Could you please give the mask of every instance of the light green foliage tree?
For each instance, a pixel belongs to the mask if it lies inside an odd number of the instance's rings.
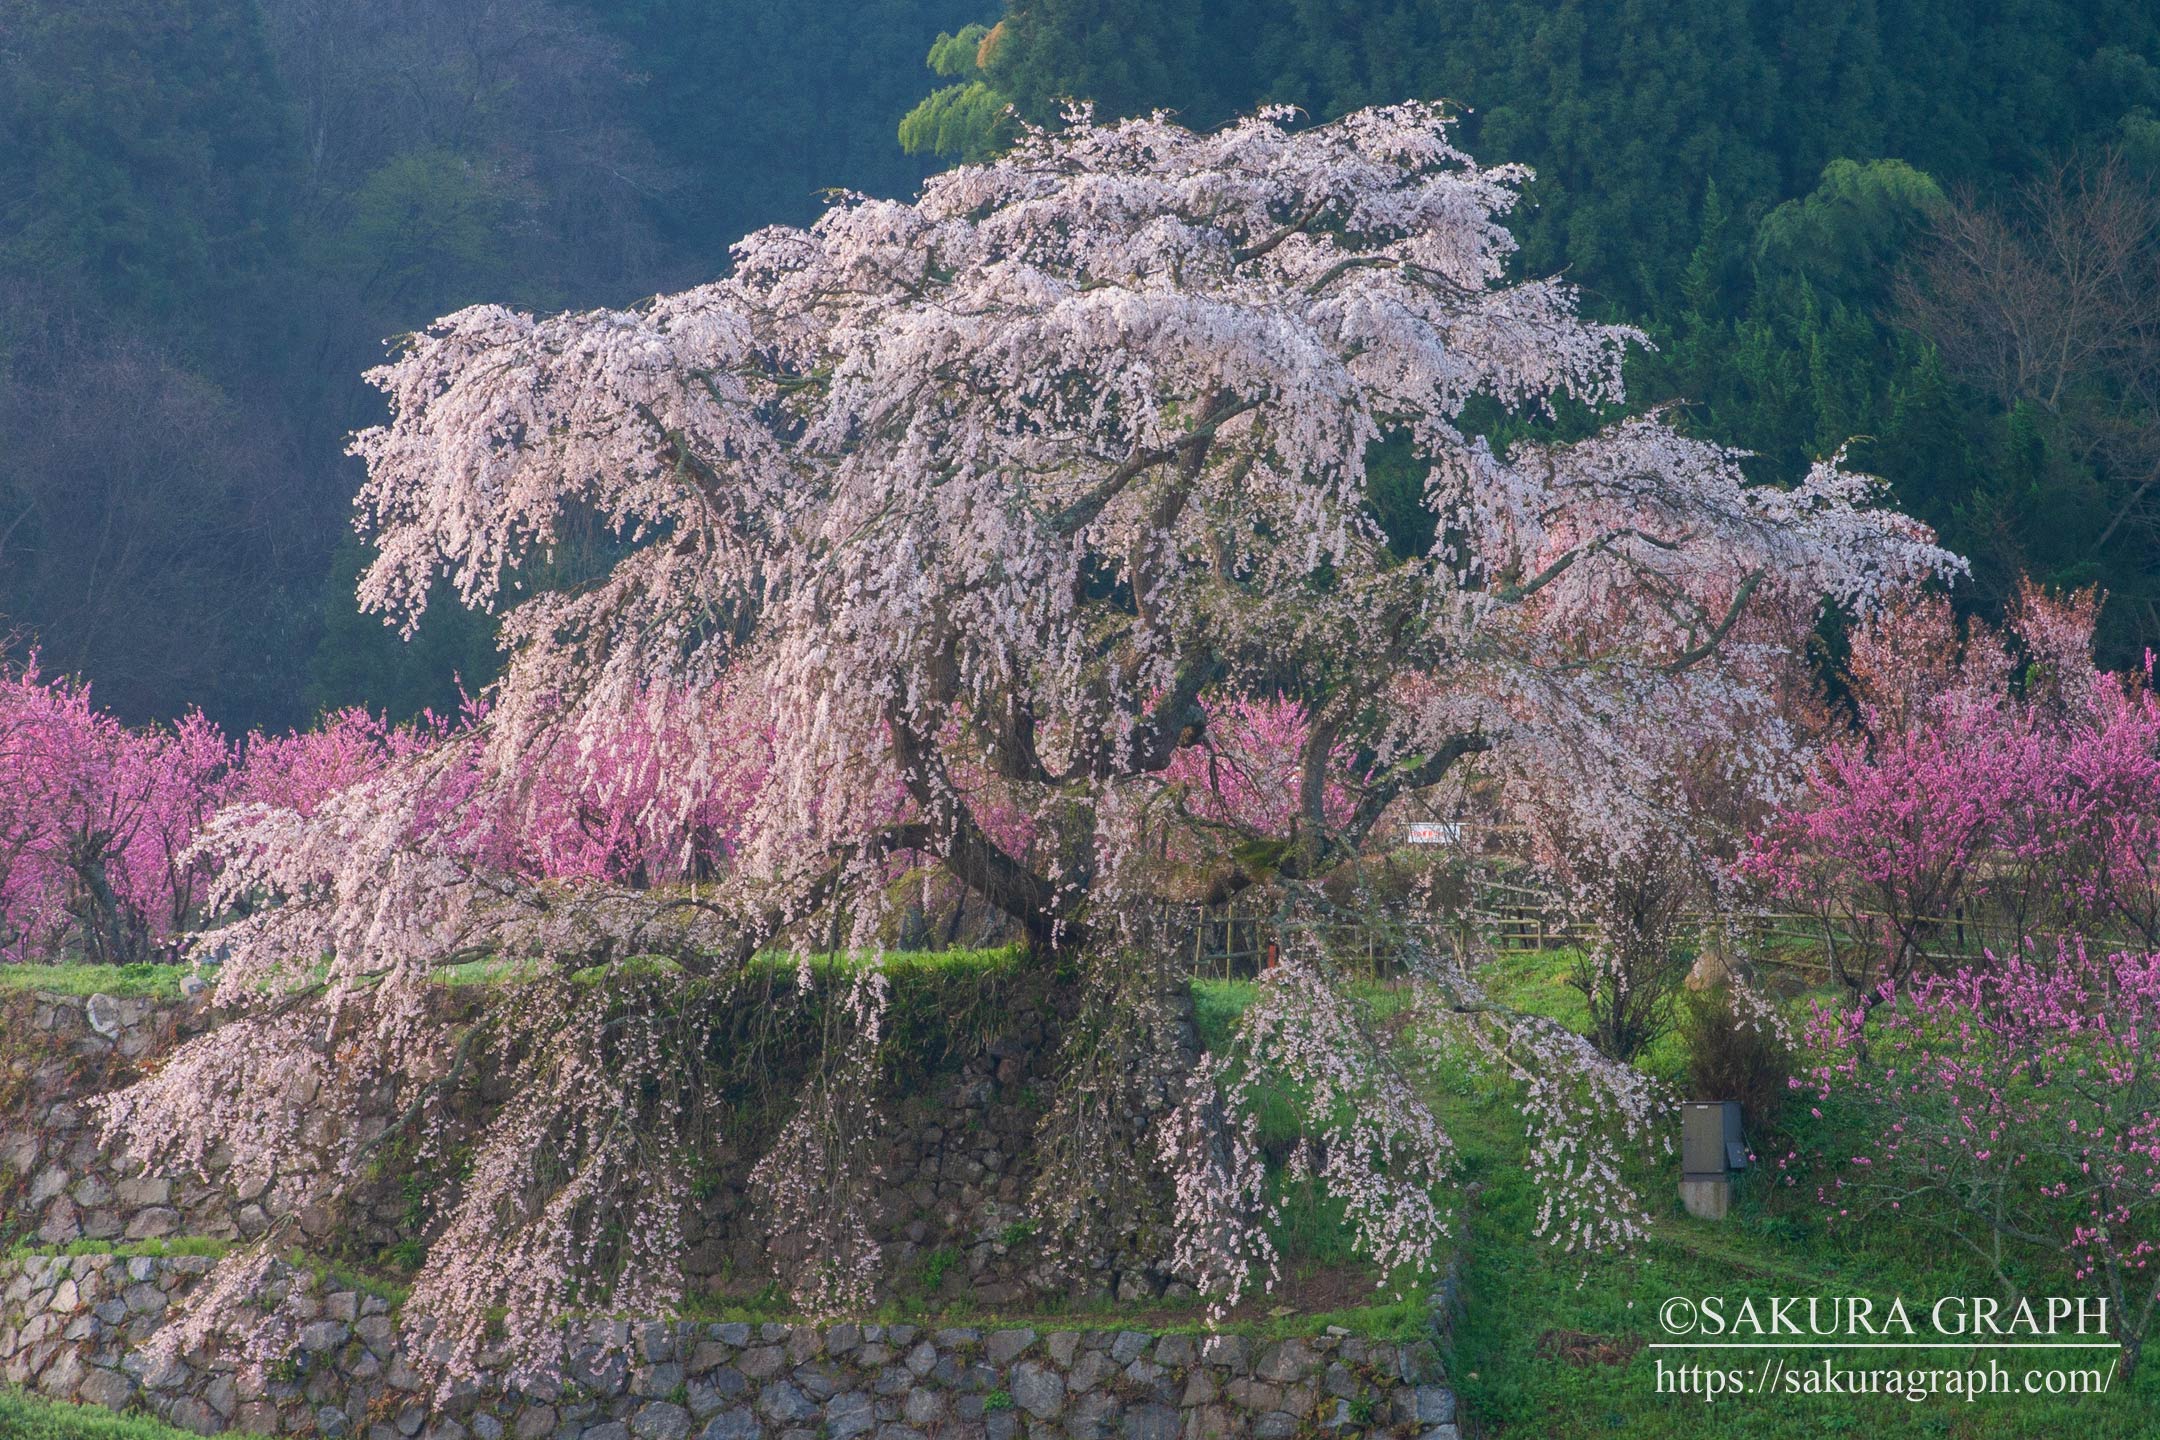
[[[451,152],[428,150],[400,153],[370,174],[350,198],[351,219],[325,241],[336,264],[349,275],[363,297],[403,310],[453,307],[466,298],[464,292],[505,266],[504,228],[509,206],[500,191],[500,180],[485,164]]]
[[[930,154],[972,163],[989,158],[1009,144],[1014,130],[1012,100],[986,79],[985,61],[991,58],[1002,36],[980,23],[968,25],[956,34],[940,33],[926,60],[931,70],[940,76],[956,77],[956,83],[939,88],[916,105],[900,122],[898,136],[901,146],[908,154]]]

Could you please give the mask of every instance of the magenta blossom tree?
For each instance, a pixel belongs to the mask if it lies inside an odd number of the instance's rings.
[[[198,921],[226,852],[198,844],[213,813],[309,818],[341,792],[425,757],[439,769],[437,786],[416,817],[415,843],[449,845],[497,872],[531,881],[599,881],[637,888],[714,875],[726,867],[764,773],[765,740],[743,709],[715,694],[660,690],[641,700],[606,746],[549,753],[510,803],[478,804],[484,702],[471,702],[462,715],[395,725],[357,708],[332,712],[308,730],[231,741],[197,712],[171,726],[127,727],[96,707],[87,687],[31,669],[0,680],[0,953],[19,960],[81,953],[110,962],[172,956]],[[695,805],[677,808],[669,767],[712,764],[725,771]],[[247,898],[228,887],[221,903]]]
[[[1338,907],[1391,808],[1473,756],[1571,777],[1624,826],[1653,804],[1644,736],[1781,727],[1772,675],[1786,653],[1744,630],[1755,605],[1871,607],[1950,562],[1916,522],[1868,507],[1874,484],[1826,463],[1793,488],[1749,486],[1734,455],[1641,416],[1574,440],[1494,445],[1467,426],[1473,400],[1532,416],[1617,403],[1629,330],[1582,320],[1564,283],[1505,278],[1520,169],[1479,167],[1452,146],[1439,108],[1407,104],[1304,127],[1277,111],[1198,135],[1159,118],[1026,135],[1007,157],[935,178],[913,202],[843,198],[808,230],[767,229],[741,243],[728,278],[631,309],[538,319],[483,305],[439,321],[375,374],[392,414],[354,443],[369,469],[360,520],[379,549],[360,599],[409,627],[443,576],[472,605],[496,605],[571,516],[600,516],[631,543],[595,584],[521,597],[503,620],[508,663],[472,739],[395,763],[314,809],[229,811],[208,832],[224,898],[252,897],[247,915],[203,938],[231,952],[219,993],[235,1017],[108,1106],[111,1131],[143,1160],[191,1162],[213,1145],[327,1203],[365,1169],[357,1098],[386,1086],[418,1107],[468,1041],[430,1017],[429,973],[479,949],[531,958],[540,977],[487,1016],[488,1042],[525,1058],[411,1297],[452,1374],[492,1342],[491,1315],[534,1363],[554,1352],[566,1306],[664,1304],[687,1186],[696,1068],[678,1047],[637,1041],[657,987],[724,987],[758,949],[815,935],[873,943],[893,863],[932,864],[1009,918],[1042,964],[1084,977],[1031,1206],[1059,1247],[1087,1254],[1119,1186],[1156,1184],[1149,1096],[1178,1098],[1177,1135],[1226,1112],[1212,1079],[1179,1068],[1174,994],[1149,981],[1186,905],[1250,891],[1273,897],[1287,926]],[[661,727],[655,811],[688,816],[757,769],[724,877],[694,886],[530,883],[469,842],[495,818],[546,804],[549,766],[614,753],[657,694],[728,694],[747,728]],[[1650,1102],[1581,1047],[1483,1001],[1442,950],[1405,931],[1402,952],[1442,1030],[1520,1066],[1555,1238],[1599,1246],[1639,1233],[1641,1211],[1590,1132],[1641,1130]],[[876,1259],[855,1206],[883,989],[873,967],[844,999],[856,1019],[756,1174],[760,1196],[809,1259],[790,1279],[806,1305],[838,1309],[869,1297]],[[1390,1089],[1341,1160],[1367,1242],[1391,1259],[1435,1253],[1444,1135]],[[1246,697],[1280,695],[1302,708],[1303,735],[1276,800],[1194,806],[1194,752]],[[1252,1042],[1343,1068],[1336,1094],[1381,1094],[1367,1032],[1305,998],[1334,983],[1322,953],[1292,944],[1280,1001],[1258,1012]],[[1368,502],[1367,455],[1386,437],[1416,456],[1436,531],[1429,550],[1392,546]],[[1191,1176],[1176,1189],[1190,1233],[1225,1237],[1216,1280],[1254,1261],[1246,1185]],[[567,977],[638,954],[667,956],[677,980],[576,986]],[[1247,1177],[1233,1124],[1181,1155]],[[305,1111],[280,1100],[297,1072],[320,1078]],[[330,1023],[293,1018],[320,991]]]
[[[197,712],[173,726],[131,730],[94,706],[87,686],[41,677],[35,665],[0,677],[0,952],[21,959],[76,951],[99,963],[143,961],[191,920],[209,878],[210,864],[190,850],[198,829],[229,796],[230,748],[223,735]]]
[[[1895,608],[1857,637],[1853,668],[1867,733],[1829,744],[1816,757],[1805,792],[1763,830],[1743,865],[1777,900],[1805,905],[1828,921],[1834,969],[1855,997],[1863,1000],[1956,949],[1959,927],[2011,950],[2049,932],[2116,936],[2147,948],[2160,941],[2160,710],[2150,672],[2118,676],[2098,672],[2091,659],[2092,594],[2054,600],[2028,588],[2005,637],[1980,628],[1962,640],[1941,601]]]
[[[1269,837],[1286,840],[1296,834],[1301,816],[1300,784],[1312,731],[1311,718],[1301,703],[1280,696],[1264,699],[1230,695],[1205,712],[1196,743],[1180,749],[1162,771],[1170,800],[1182,806],[1184,824],[1202,829],[1219,826],[1242,839]],[[1355,759],[1348,745],[1339,745],[1323,763],[1322,822],[1338,826],[1352,817],[1359,777],[1349,773]],[[1217,845],[1201,847],[1203,855],[1222,849]]]
[[[1820,1059],[1802,1085],[1856,1117],[1864,1140],[1839,1162],[1821,1197],[1843,1217],[1894,1215],[1902,1223],[1936,1226],[1979,1257],[2014,1294],[2019,1261],[2062,1262],[2076,1285],[2108,1299],[2127,1374],[2134,1370],[2160,1300],[2160,955],[2145,951],[2091,952],[2079,941],[2044,956],[2014,956],[1993,966],[1973,966],[1883,992],[1874,1009],[1818,1007],[1806,1035]]]

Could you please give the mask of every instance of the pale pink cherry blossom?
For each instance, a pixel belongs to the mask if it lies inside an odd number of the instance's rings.
[[[429,972],[475,953],[515,955],[554,975],[660,954],[688,985],[724,982],[761,946],[875,945],[895,864],[930,861],[1010,919],[1041,960],[1105,976],[1151,912],[1261,888],[1296,901],[1357,860],[1398,798],[1431,788],[1470,754],[1568,769],[1602,798],[1588,842],[1653,810],[1638,742],[1676,712],[1750,723],[1766,709],[1773,668],[1744,623],[1755,605],[1856,611],[1952,564],[1919,524],[1869,506],[1875,483],[1826,462],[1789,489],[1748,485],[1735,455],[1641,415],[1577,441],[1493,445],[1464,427],[1465,406],[1487,396],[1527,414],[1617,401],[1630,330],[1583,321],[1564,282],[1506,280],[1520,168],[1481,168],[1453,147],[1439,106],[1403,104],[1307,126],[1276,110],[1200,135],[1158,118],[1026,133],[1007,157],[931,179],[912,202],[843,198],[808,230],[772,228],[742,242],[728,278],[631,309],[536,319],[483,305],[438,321],[374,374],[392,414],[353,444],[369,468],[359,515],[378,550],[361,601],[410,627],[443,576],[468,604],[504,605],[505,672],[471,727],[331,794],[308,813],[260,805],[216,818],[198,845],[218,865],[218,901],[254,907],[200,943],[230,951],[219,993],[237,1035],[313,987],[350,1025],[361,1072],[415,1094],[458,1044],[423,1003]],[[646,1213],[593,1178],[624,1173],[579,1107],[630,1103],[611,1052],[570,1051],[562,1080],[525,1091],[498,1182],[468,1187],[416,1294],[415,1313],[469,1336],[488,1306],[511,1304],[517,1340],[541,1347],[547,1305],[664,1291],[666,1220],[616,1268],[576,1270],[600,1237]],[[559,878],[511,866],[475,836],[534,836],[564,756],[604,783],[637,715],[668,758],[621,782],[667,837],[753,772],[716,872]],[[1601,1150],[1578,1153],[1570,1125],[1610,1100],[1639,1131],[1632,1080],[1575,1068],[1567,1045],[1481,1004],[1458,974],[1447,1007],[1521,1064],[1547,1176],[1564,1188],[1547,1228],[1585,1246],[1620,1240]],[[1246,697],[1294,700],[1304,730],[1263,839],[1179,815],[1181,759]],[[1439,1154],[1414,1109],[1378,1108],[1334,1163],[1368,1244],[1390,1265],[1431,1239]],[[839,1042],[762,1176],[769,1207],[794,1224],[829,1159],[862,1152],[860,1039]],[[1438,533],[1429,554],[1395,555],[1365,505],[1368,449],[1393,433],[1417,454]],[[626,554],[582,589],[532,592],[526,563],[577,517],[598,517],[626,540]],[[1126,1121],[1082,1102],[1051,1106],[1043,1175],[1054,1191]],[[1318,972],[1254,1020],[1257,1035],[1316,1065],[1331,981]],[[139,1150],[226,1112],[173,1097],[115,1107],[114,1134]],[[861,1294],[843,1214],[839,1270],[793,1277],[813,1308]],[[554,1258],[518,1299],[486,1278],[534,1262],[536,1238]],[[722,696],[726,724],[667,718],[678,697]],[[573,1146],[544,1177],[514,1159],[544,1135]],[[1193,1193],[1249,1194],[1250,1169],[1236,1167]],[[319,1172],[326,1200],[358,1178],[350,1163]],[[858,1031],[875,1035],[875,990],[859,992]],[[1068,1042],[1068,1077],[1090,1074],[1084,1045]],[[564,1004],[632,1003],[606,986]]]
[[[1299,937],[1260,977],[1258,997],[1240,1018],[1234,1064],[1213,1056],[1193,1077],[1179,1110],[1160,1138],[1163,1158],[1176,1171],[1178,1260],[1217,1295],[1220,1309],[1235,1305],[1254,1273],[1264,1271],[1267,1289],[1279,1278],[1279,1258],[1265,1225],[1273,1219],[1256,1150],[1255,1085],[1278,1079],[1295,1098],[1319,1159],[1314,1172],[1328,1193],[1344,1201],[1346,1222],[1386,1283],[1437,1269],[1449,1230],[1448,1206],[1440,1195],[1451,1168],[1452,1144],[1408,1080],[1373,1042],[1350,998],[1329,979],[1309,940]]]

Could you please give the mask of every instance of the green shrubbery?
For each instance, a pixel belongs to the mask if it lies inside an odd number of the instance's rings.
[[[1729,986],[1718,984],[1688,995],[1680,1006],[1680,1036],[1687,1057],[1685,1076],[1690,1098],[1737,1100],[1742,1106],[1746,1124],[1751,1134],[1774,1125],[1788,1097],[1793,1058],[1790,1046],[1767,1015],[1752,1015],[1736,1003]]]
[[[185,1433],[150,1418],[136,1415],[115,1415],[100,1408],[58,1403],[31,1397],[12,1391],[0,1390],[0,1435],[9,1440],[189,1440]]]

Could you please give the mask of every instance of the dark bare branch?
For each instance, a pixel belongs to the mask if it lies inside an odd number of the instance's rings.
[[[1765,572],[1759,569],[1750,573],[1740,585],[1726,614],[1707,637],[1699,644],[1690,648],[1663,667],[1667,674],[1679,674],[1692,667],[1715,652],[1737,621],[1748,602],[1765,578]]]
[[[1082,498],[1053,517],[1048,526],[1054,534],[1070,536],[1090,523],[1140,475],[1152,467],[1168,462],[1197,445],[1205,448],[1223,424],[1258,407],[1260,399],[1232,401],[1214,410],[1189,432],[1171,445],[1138,449]]]

